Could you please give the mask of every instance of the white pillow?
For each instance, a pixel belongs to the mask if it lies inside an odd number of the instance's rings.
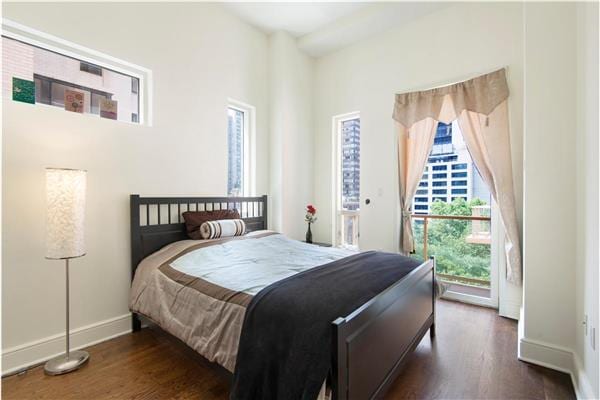
[[[211,239],[223,237],[231,237],[244,235],[246,231],[245,222],[241,219],[226,219],[222,220],[205,221],[200,228],[200,232],[203,239]]]

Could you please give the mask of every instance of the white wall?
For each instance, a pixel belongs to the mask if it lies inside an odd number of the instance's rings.
[[[273,228],[295,239],[303,240],[306,230],[304,219],[306,205],[313,202],[313,118],[312,102],[313,98],[313,90],[314,60],[299,50],[295,38],[284,32],[276,32],[269,37],[270,111],[271,118],[270,125],[270,169],[272,202],[270,216]]]
[[[598,274],[599,258],[599,194],[598,190],[599,178],[599,127],[598,122],[599,99],[598,89],[599,59],[598,24],[599,8],[597,3],[579,3],[577,9],[577,59],[578,65],[577,102],[576,171],[577,175],[576,186],[577,192],[576,215],[576,317],[576,366],[579,380],[578,385],[584,388],[588,379],[590,388],[588,392],[596,398],[600,397],[599,382],[599,361],[598,350],[594,351],[591,346],[591,328],[599,329],[599,278]],[[584,327],[580,323],[588,314],[588,335],[585,335]]]
[[[575,167],[574,163],[576,130],[575,123],[575,4],[559,4],[531,3],[526,5],[525,44],[525,102],[524,187],[524,331],[525,337],[566,347],[573,345],[574,308],[574,271],[564,269],[573,264],[575,255],[575,222],[572,211],[575,189]]]
[[[315,90],[315,204],[321,208],[320,219],[315,225],[316,239],[330,242],[332,229],[331,120],[333,116],[353,111],[361,111],[361,249],[382,249],[393,251],[398,249],[398,188],[395,132],[391,116],[395,93],[435,86],[464,79],[502,67],[507,66],[511,93],[509,104],[517,204],[522,205],[522,103],[523,99],[522,54],[522,6],[518,4],[480,4],[470,3],[450,6],[406,25],[375,36],[317,60]],[[363,204],[366,197],[371,199],[371,205]]]
[[[257,123],[257,193],[267,193],[269,188],[268,157],[268,37],[212,4],[121,3],[57,3],[27,4],[3,3],[4,17],[34,28],[151,69],[154,77],[154,124],[152,128],[69,113],[56,108],[29,105],[5,100],[3,104],[2,313],[3,371],[27,361],[63,350],[63,341],[50,337],[64,332],[64,270],[62,262],[44,260],[45,205],[44,168],[48,166],[88,169],[87,255],[72,262],[72,325],[74,329],[102,322],[100,334],[87,328],[74,338],[75,345],[129,329],[127,315],[130,278],[129,216],[128,197],[130,193],[169,195],[174,194],[221,195],[226,194],[226,107],[228,97],[256,106]]]
[[[524,294],[519,349],[520,358],[572,373],[576,391],[581,398],[598,398],[598,353],[591,348],[591,327],[598,329],[598,180],[598,4],[552,3],[528,3],[525,7],[525,55],[524,188]],[[588,313],[589,328],[587,337],[583,325],[584,313]]]

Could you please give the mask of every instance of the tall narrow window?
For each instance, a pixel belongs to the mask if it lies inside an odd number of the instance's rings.
[[[243,193],[244,159],[244,111],[231,107],[229,107],[228,112],[228,183],[227,190],[229,196],[241,196]]]
[[[334,118],[334,122],[336,142],[336,153],[337,153],[335,170],[337,174],[335,192],[336,201],[335,232],[335,243],[340,246],[358,248],[360,200],[360,118],[357,112]]]
[[[247,196],[254,195],[254,174],[255,166],[253,161],[254,159],[254,119],[255,109],[251,106],[234,100],[230,100],[227,112],[228,173],[227,180],[227,192],[228,196]]]

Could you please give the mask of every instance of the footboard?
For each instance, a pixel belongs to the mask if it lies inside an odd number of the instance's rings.
[[[435,259],[426,261],[405,277],[346,317],[337,319],[333,322],[334,358],[333,363],[332,388],[334,400],[351,399],[369,399],[382,396],[398,374],[404,362],[421,340],[428,329],[434,336],[435,308]]]

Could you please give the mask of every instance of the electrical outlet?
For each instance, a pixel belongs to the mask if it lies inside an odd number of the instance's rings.
[[[596,328],[592,327],[591,329],[591,333],[590,342],[592,349],[595,350],[596,346],[596,338],[595,340],[596,332]]]

